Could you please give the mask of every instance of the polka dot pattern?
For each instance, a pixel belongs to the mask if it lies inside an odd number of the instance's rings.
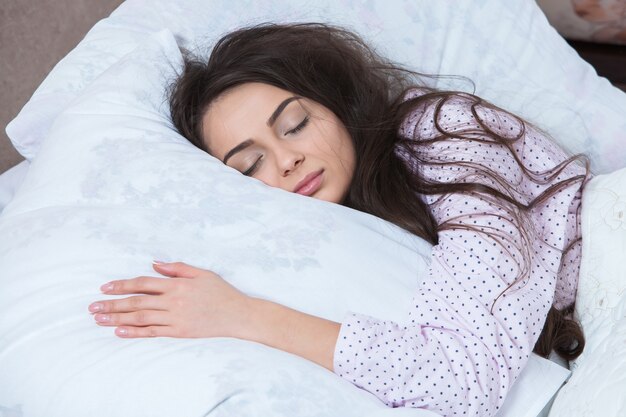
[[[390,322],[351,312],[343,321],[334,354],[334,369],[337,374],[380,398],[388,406],[425,408],[445,416],[493,416],[500,408],[507,393],[525,365],[542,329],[550,305],[562,308],[574,302],[581,251],[579,225],[579,210],[583,178],[562,188],[551,197],[525,212],[482,194],[454,194],[421,196],[429,206],[440,227],[438,244],[433,247],[429,273],[421,279],[420,288],[404,323]],[[427,179],[444,183],[470,182],[488,185],[527,203],[558,182],[586,174],[584,167],[577,163],[570,164],[553,179],[547,172],[568,158],[566,154],[545,135],[506,112],[486,105],[474,106],[475,98],[461,94],[442,103],[439,97],[417,106],[401,128],[402,135],[426,141],[440,136],[436,126],[452,134],[443,139],[418,147],[423,162],[416,164],[406,157],[407,162]],[[492,138],[494,132],[512,141],[513,152]],[[461,131],[473,140],[461,140],[452,136]],[[526,173],[516,162],[516,156],[529,169]],[[438,120],[434,118],[436,105],[441,105]],[[486,174],[480,167],[493,171],[498,175]]]

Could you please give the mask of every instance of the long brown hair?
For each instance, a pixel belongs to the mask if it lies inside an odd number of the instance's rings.
[[[353,141],[356,154],[355,173],[344,205],[385,219],[436,245],[439,231],[462,226],[453,223],[437,224],[428,206],[419,198],[405,198],[417,194],[443,195],[451,193],[479,194],[491,198],[513,214],[518,210],[527,211],[573,182],[584,180],[579,177],[557,183],[531,202],[520,202],[512,195],[479,183],[436,183],[423,178],[397,154],[399,147],[407,152],[420,164],[435,163],[424,159],[414,148],[422,142],[399,135],[400,127],[411,110],[426,100],[439,100],[436,112],[447,99],[459,96],[460,92],[428,90],[427,94],[407,100],[406,95],[425,75],[410,71],[381,57],[356,34],[338,27],[315,23],[286,25],[264,24],[231,32],[218,41],[207,62],[186,52],[184,69],[170,90],[170,107],[173,123],[182,135],[199,148],[209,152],[202,138],[202,118],[211,103],[228,89],[247,82],[259,82],[269,84],[313,100],[331,110],[343,122]],[[583,351],[585,340],[580,325],[570,317],[573,305],[559,311],[553,305],[547,315],[546,321],[533,351],[546,358],[553,350],[567,361],[576,358]],[[452,137],[471,140],[465,131],[448,132],[438,125],[438,141]],[[503,144],[512,151],[512,141],[482,126],[491,139]],[[552,179],[572,161],[573,157],[550,172]],[[478,97],[465,93],[479,105],[496,108]],[[482,167],[477,168],[498,181],[498,175]],[[520,160],[515,159],[525,173],[530,174]]]

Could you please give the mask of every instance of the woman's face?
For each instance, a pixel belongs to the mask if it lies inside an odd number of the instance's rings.
[[[354,172],[355,154],[351,139],[344,125],[333,112],[320,104],[276,87],[261,83],[246,83],[228,90],[210,105],[202,119],[203,139],[211,154],[244,174],[260,180],[270,186],[340,204],[346,196]]]

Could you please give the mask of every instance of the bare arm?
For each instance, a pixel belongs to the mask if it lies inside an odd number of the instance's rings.
[[[314,362],[333,372],[333,355],[339,332],[340,324],[332,321],[313,316],[267,300],[252,298],[250,305],[251,311],[249,324],[245,329],[242,339],[261,343],[299,356]]]

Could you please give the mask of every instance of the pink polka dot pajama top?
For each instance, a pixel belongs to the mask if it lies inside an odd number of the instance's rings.
[[[578,162],[570,163],[553,179],[549,174],[569,157],[543,133],[506,112],[482,104],[471,108],[476,99],[461,94],[445,100],[437,96],[417,106],[405,121],[400,133],[425,144],[415,149],[433,163],[409,165],[427,179],[447,183],[463,182],[482,183],[512,194],[519,202],[528,203],[558,181],[569,179],[569,183],[549,198],[527,211],[507,208],[485,195],[454,194],[421,196],[431,209],[437,224],[453,222],[456,226],[439,230],[438,244],[433,247],[427,276],[420,278],[420,288],[405,322],[397,323],[351,312],[343,320],[334,355],[334,373],[377,396],[388,406],[424,408],[445,416],[493,416],[501,406],[512,385],[526,364],[541,331],[551,304],[560,310],[574,303],[581,255],[579,210],[583,185],[588,177],[584,165]],[[472,128],[471,142],[450,137],[440,141],[427,142],[439,133],[435,127],[434,112],[438,105],[441,109],[436,123],[447,133]],[[489,130],[510,139],[523,135],[513,143],[515,155],[488,135]],[[478,164],[501,174],[502,182],[470,165]],[[521,160],[530,173],[525,173],[514,160]],[[417,88],[410,94],[417,95],[426,92]],[[436,162],[456,162],[450,166]],[[520,229],[526,231],[527,241]]]

